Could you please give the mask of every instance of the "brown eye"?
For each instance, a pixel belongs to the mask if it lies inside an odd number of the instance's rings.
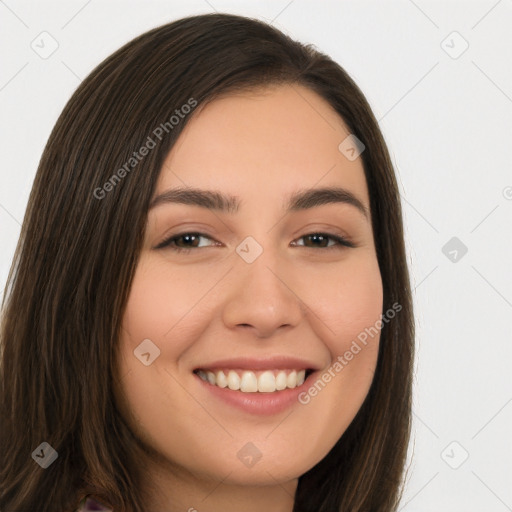
[[[177,252],[185,251],[189,251],[193,249],[200,249],[206,247],[216,245],[214,244],[200,245],[200,239],[214,240],[214,239],[202,233],[194,232],[187,232],[179,234],[173,235],[163,241],[154,248],[161,249],[167,248]],[[340,236],[326,233],[313,233],[301,236],[298,240],[308,241],[302,244],[293,243],[292,245],[315,249],[340,249],[346,247],[355,247],[355,244]]]
[[[298,239],[301,240],[309,240],[311,243],[304,243],[303,246],[309,248],[324,248],[326,249],[348,247],[355,247],[355,244],[340,236],[324,233],[312,233],[303,236]],[[335,243],[329,244],[329,240],[331,240]]]
[[[204,234],[195,232],[180,233],[182,234],[173,235],[162,242],[156,246],[156,250],[157,249],[169,248],[178,252],[183,251],[187,251],[196,248],[201,248],[205,246],[199,246],[199,241],[202,237],[210,240],[214,240],[213,239]]]

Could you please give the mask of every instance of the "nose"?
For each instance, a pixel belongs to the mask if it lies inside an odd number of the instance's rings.
[[[274,258],[266,258],[265,253],[251,264],[239,260],[232,271],[233,279],[230,292],[224,304],[223,315],[224,324],[230,329],[249,330],[253,331],[255,336],[261,338],[271,337],[279,329],[289,329],[297,326],[304,312],[304,305],[294,289],[292,272],[283,270],[283,265],[279,266]]]

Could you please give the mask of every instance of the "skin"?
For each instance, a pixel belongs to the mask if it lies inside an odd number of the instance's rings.
[[[219,401],[205,390],[192,371],[199,365],[230,356],[262,357],[277,354],[303,357],[325,371],[347,350],[360,333],[380,319],[382,311],[383,291],[371,224],[353,205],[341,203],[327,204],[307,210],[285,213],[283,199],[299,189],[332,186],[348,188],[370,211],[362,159],[348,160],[337,147],[351,133],[336,112],[317,94],[302,86],[282,85],[218,98],[194,114],[164,163],[154,195],[179,186],[213,189],[240,197],[241,207],[234,215],[178,203],[161,204],[149,211],[145,240],[124,316],[119,352],[123,412],[137,436],[148,446],[147,481],[152,497],[146,511],[254,511],[291,512],[298,479],[328,453],[354,418],[369,390],[377,362],[379,336],[374,337],[307,405],[297,403],[282,413],[263,417],[241,411]],[[245,262],[234,249],[249,235],[263,247],[263,253],[252,263]],[[193,249],[181,253],[156,246],[170,235],[199,232],[208,236],[192,242],[178,238],[176,244]],[[151,339],[161,352],[150,366],[143,365],[133,352],[143,339]],[[338,246],[331,249],[307,236],[314,233],[341,234],[357,245],[353,248]],[[245,467],[236,454],[249,441],[263,454],[253,467]]]

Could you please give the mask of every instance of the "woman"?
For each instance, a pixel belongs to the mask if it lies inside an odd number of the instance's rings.
[[[4,301],[0,393],[2,465],[0,487],[0,510],[50,510],[179,511],[396,511],[409,438],[414,325],[399,195],[392,165],[379,127],[364,96],[344,70],[330,58],[258,21],[224,13],[187,17],[143,34],[110,56],[85,79],[66,106],[49,139],[35,179]]]

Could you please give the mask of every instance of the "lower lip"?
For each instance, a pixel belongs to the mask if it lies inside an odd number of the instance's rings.
[[[308,377],[303,384],[294,388],[288,388],[284,390],[266,393],[258,392],[250,392],[246,393],[232,390],[227,387],[223,388],[212,384],[202,379],[196,374],[195,375],[202,385],[213,395],[229,405],[237,408],[245,412],[257,415],[273,415],[282,412],[298,403],[298,395],[309,387],[310,379],[317,372],[313,372]]]

